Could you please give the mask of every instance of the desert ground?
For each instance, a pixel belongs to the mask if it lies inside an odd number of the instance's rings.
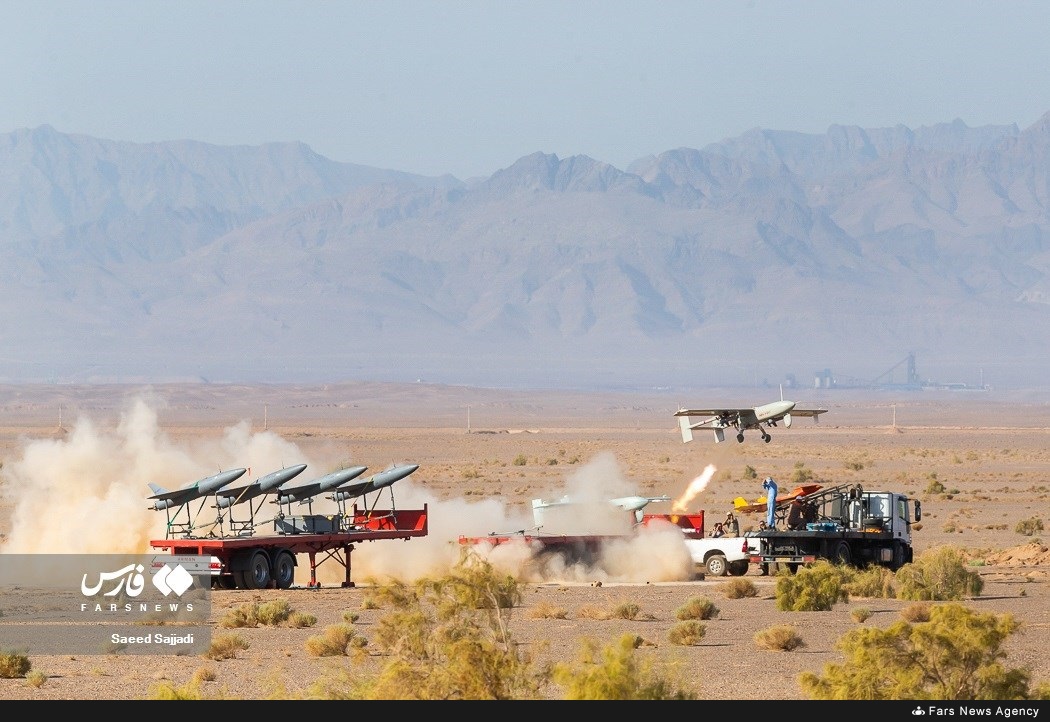
[[[283,597],[295,610],[317,616],[313,628],[260,627],[234,630],[250,644],[233,659],[215,661],[190,656],[30,655],[33,667],[48,677],[38,688],[21,679],[0,679],[2,699],[148,699],[161,682],[183,685],[203,667],[215,678],[202,686],[205,696],[250,699],[301,693],[318,679],[367,674],[382,661],[310,656],[305,642],[353,610],[358,632],[366,638],[386,610],[366,605],[375,583],[438,574],[458,548],[457,537],[523,528],[530,524],[530,500],[594,489],[613,495],[667,496],[683,501],[693,481],[713,464],[710,483],[686,502],[718,520],[738,497],[762,498],[761,479],[772,475],[785,490],[800,468],[826,486],[848,483],[903,492],[922,501],[923,519],[915,528],[915,554],[947,543],[963,550],[985,582],[981,595],[965,602],[978,611],[1013,615],[1022,625],[1007,643],[1005,665],[1030,669],[1033,682],[1050,682],[1050,553],[1038,534],[1022,534],[1018,523],[1046,522],[1050,483],[1050,392],[795,390],[788,395],[801,405],[828,408],[817,424],[806,418],[774,429],[767,445],[752,431],[743,442],[716,443],[707,433],[683,444],[673,412],[682,406],[754,405],[778,398],[777,389],[577,393],[403,384],[348,383],[325,386],[242,386],[207,384],[140,386],[0,386],[0,553],[150,552],[149,541],[163,535],[163,514],[146,508],[147,480],[174,488],[222,468],[249,466],[252,477],[303,461],[315,475],[350,464],[368,465],[370,474],[396,462],[420,464],[418,471],[392,487],[397,508],[427,506],[430,523],[427,538],[366,543],[353,551],[351,589],[339,586],[344,569],[321,563],[321,589],[306,589],[300,573],[292,590],[214,590],[211,596],[213,633],[229,609]],[[607,644],[630,632],[645,640],[639,650],[704,699],[805,699],[797,675],[843,661],[835,641],[857,625],[850,612],[862,607],[872,612],[863,625],[890,626],[909,601],[855,598],[826,612],[781,612],[776,609],[773,578],[748,571],[758,596],[728,600],[719,589],[724,579],[683,577],[663,564],[659,553],[639,546],[602,569],[566,569],[557,577],[525,580],[524,602],[511,613],[510,634],[539,661],[574,660],[585,638]],[[696,646],[673,645],[667,638],[678,608],[695,597],[707,597],[720,609]],[[793,624],[806,644],[792,652],[770,651],[756,645],[754,633],[777,624]],[[609,609],[626,601],[639,605],[641,612],[632,620],[599,618],[587,610]],[[565,611],[558,619],[529,614],[540,607]],[[670,512],[671,504],[657,501],[646,512]],[[557,700],[563,691],[552,684],[544,693]],[[930,494],[931,481],[943,483],[944,492]],[[743,515],[743,531],[759,521]]]

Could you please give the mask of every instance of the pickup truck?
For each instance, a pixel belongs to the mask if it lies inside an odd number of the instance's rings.
[[[715,538],[685,538],[685,543],[700,574],[718,577],[728,575],[741,576],[747,573],[751,559],[747,538],[724,536]]]

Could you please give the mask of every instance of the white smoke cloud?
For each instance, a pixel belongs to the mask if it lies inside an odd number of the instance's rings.
[[[149,541],[164,538],[167,513],[150,508],[148,481],[173,490],[222,470],[246,466],[250,471],[236,484],[297,463],[308,463],[302,479],[315,478],[348,464],[347,459],[310,460],[297,445],[270,431],[253,431],[246,420],[225,429],[220,438],[175,444],[159,427],[155,404],[141,397],[130,402],[115,428],[102,428],[89,418],[78,418],[65,438],[26,441],[19,456],[0,467],[7,502],[13,506],[10,529],[0,553],[74,553],[136,554],[153,552]],[[602,452],[569,474],[562,489],[545,496],[546,501],[567,499],[572,503],[552,508],[567,512],[562,518],[548,513],[539,531],[532,510],[508,509],[501,499],[439,499],[414,479],[426,475],[425,467],[380,493],[379,508],[390,505],[390,491],[396,499],[395,509],[428,509],[428,535],[421,538],[356,543],[351,558],[353,580],[414,579],[439,576],[457,562],[466,547],[459,539],[517,532],[610,535],[623,537],[603,545],[601,553],[589,563],[567,563],[558,557],[542,558],[522,543],[471,547],[502,569],[530,581],[553,580],[667,581],[692,578],[692,565],[678,526],[655,524],[632,533],[634,516],[608,503],[611,498],[638,494],[611,452]],[[197,500],[188,507],[199,535],[213,530],[218,510]],[[342,566],[319,557],[318,581],[324,585],[342,583],[346,573]],[[277,510],[275,504],[256,515],[257,534],[261,534]],[[296,583],[304,585],[310,576],[306,555],[299,555]],[[317,497],[312,513],[335,513],[335,504]]]

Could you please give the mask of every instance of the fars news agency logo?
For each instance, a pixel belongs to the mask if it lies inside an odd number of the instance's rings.
[[[89,586],[89,574],[84,573],[80,589],[84,597],[96,598],[101,591],[103,597],[122,599],[120,603],[116,601],[88,603],[80,603],[81,612],[193,612],[193,602],[182,602],[181,598],[194,584],[193,576],[180,564],[163,564],[150,575],[151,584],[166,598],[174,594],[176,601],[164,603],[144,601],[127,601],[137,599],[146,589],[144,566],[140,563],[131,563],[115,571],[98,573],[97,582]]]

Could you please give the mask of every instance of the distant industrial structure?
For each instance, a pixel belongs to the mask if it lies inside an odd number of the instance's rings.
[[[828,369],[814,371],[813,387],[817,389],[865,389],[911,391],[942,390],[989,390],[990,386],[984,385],[982,372],[981,384],[975,386],[962,383],[953,383],[924,380],[918,374],[914,352],[905,357],[873,380],[863,380],[850,377],[836,376]],[[900,378],[903,368],[903,378]]]

